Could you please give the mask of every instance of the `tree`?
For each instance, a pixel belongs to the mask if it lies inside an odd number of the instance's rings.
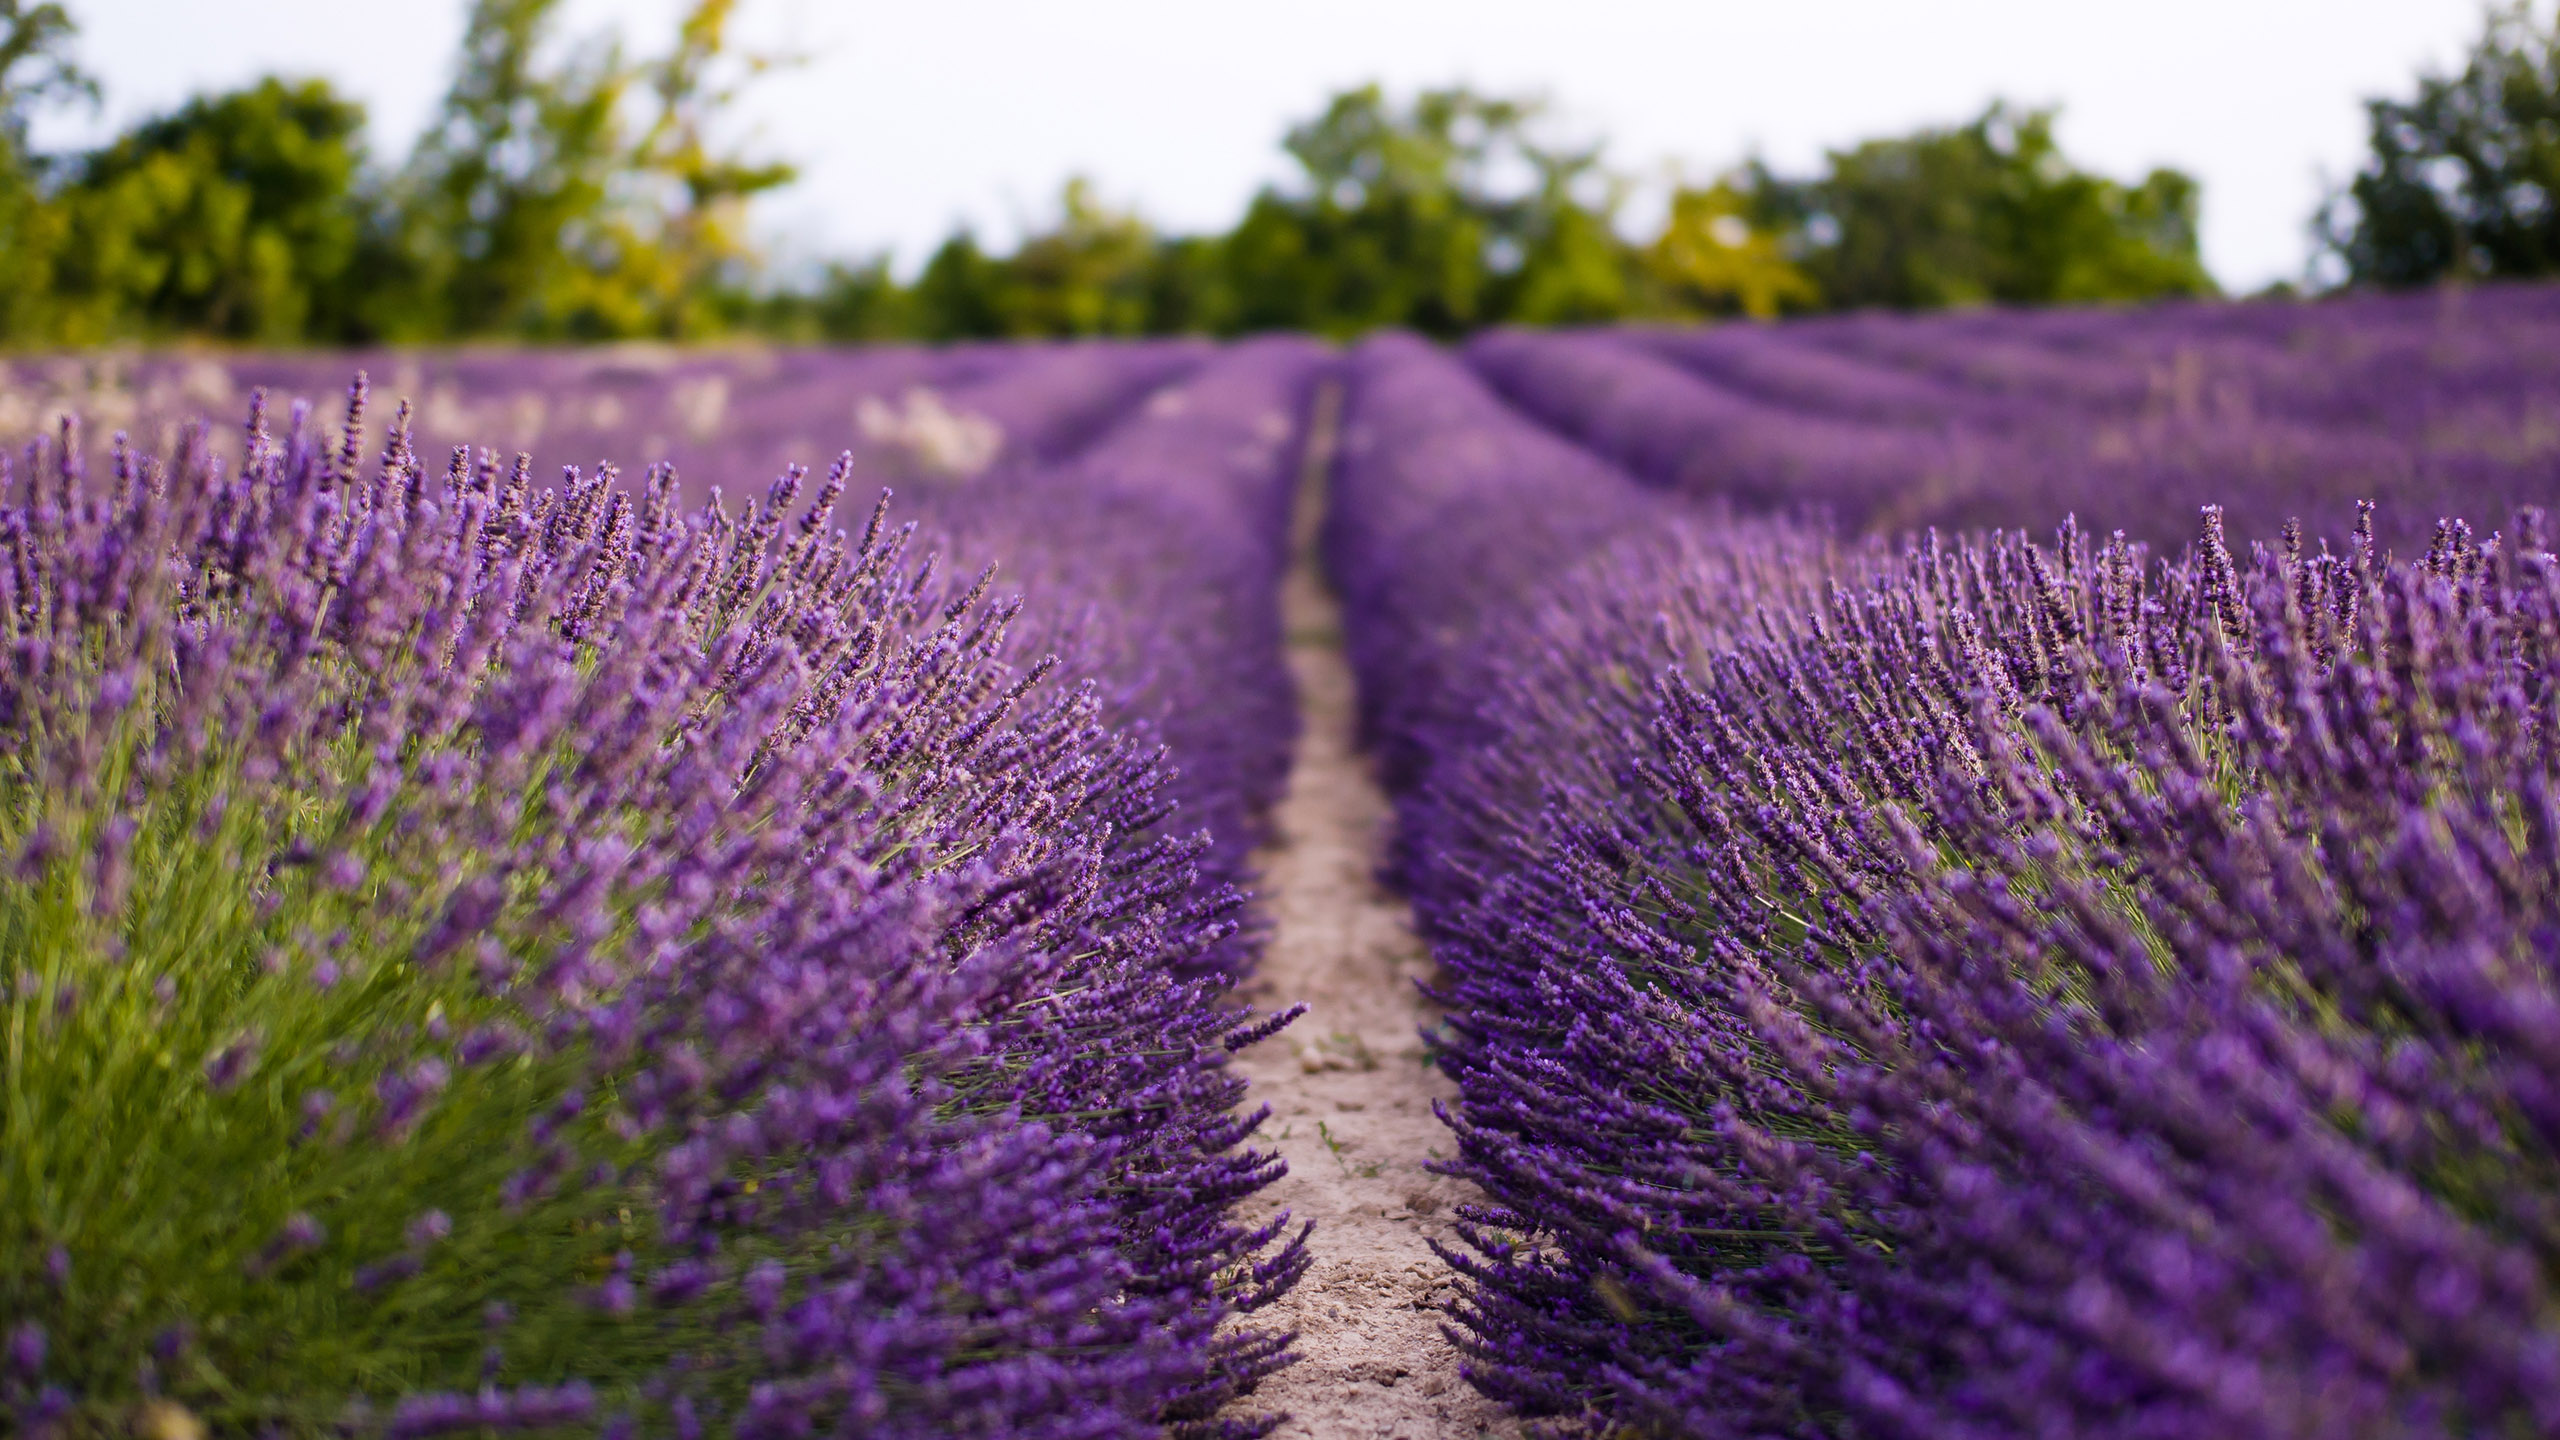
[[[1151,328],[1150,283],[1159,248],[1151,228],[1134,213],[1112,209],[1099,202],[1089,181],[1080,177],[1069,179],[1062,192],[1060,221],[1052,228],[1027,237],[1003,268],[997,302],[1003,334],[1016,337],[1141,334]]]
[[[362,161],[363,109],[316,80],[292,84],[270,78],[244,90],[191,100],[174,113],[145,122],[78,164],[75,177],[55,196],[70,235],[53,282],[65,306],[62,339],[95,340],[133,329],[159,334],[189,333],[286,343],[343,329],[350,298],[343,287],[361,238],[362,223],[354,193]]]
[[[33,111],[45,105],[71,100],[98,101],[97,82],[70,58],[69,47],[78,27],[62,4],[49,0],[29,6],[24,0],[0,0],[0,144],[5,144],[12,156],[25,156],[27,125]]]
[[[916,285],[907,311],[922,338],[937,339],[1132,335],[1214,327],[1220,308],[1209,242],[1195,239],[1162,242],[1140,215],[1103,204],[1089,180],[1076,176],[1063,186],[1056,224],[1026,236],[1011,256],[989,256],[967,229],[958,230],[935,252]]]
[[[1642,255],[1647,277],[1663,292],[1668,306],[1681,313],[1712,315],[1740,314],[1760,320],[1815,306],[1821,295],[1811,280],[1786,254],[1783,234],[1751,224],[1751,198],[1729,177],[1704,188],[1683,186],[1673,193],[1664,228]]]
[[[1340,335],[1391,324],[1447,335],[1531,313],[1539,319],[1600,319],[1624,312],[1629,261],[1610,224],[1617,197],[1593,149],[1562,148],[1540,138],[1536,102],[1479,95],[1463,87],[1423,92],[1401,109],[1374,84],[1334,95],[1321,115],[1290,130],[1283,145],[1302,171],[1298,186],[1262,191],[1225,243],[1233,329],[1299,328]]]
[[[862,261],[832,261],[823,266],[812,286],[779,289],[767,295],[756,305],[751,328],[782,338],[799,341],[819,340],[843,343],[878,342],[913,338],[919,331],[914,292],[897,281],[884,256]]]
[[[52,317],[53,266],[66,241],[63,217],[45,196],[46,165],[27,146],[27,127],[34,112],[46,106],[81,99],[96,102],[98,86],[69,56],[76,25],[62,5],[51,0],[29,6],[23,0],[0,0],[0,276],[0,339],[40,338]]]
[[[615,43],[590,41],[556,63],[542,63],[560,0],[475,0],[468,17],[456,77],[395,190],[396,253],[407,282],[394,288],[397,304],[377,317],[388,339],[423,339],[455,334],[620,332],[633,324],[626,313],[595,314],[597,280],[619,267],[618,235],[610,211],[615,172],[626,150],[619,112],[636,75]]]
[[[394,190],[393,304],[378,315],[381,330],[393,338],[502,333],[574,338],[696,334],[716,326],[716,292],[752,260],[738,216],[746,199],[790,180],[791,167],[715,151],[708,137],[713,119],[771,59],[732,56],[726,32],[734,0],[697,0],[682,21],[675,50],[658,62],[633,63],[614,39],[592,39],[553,57],[552,31],[561,0],[475,0],[466,27],[460,65],[438,116]],[[625,110],[644,84],[658,102],[654,119],[634,133]],[[742,77],[723,68],[730,58],[742,61]]]
[[[1601,168],[1599,149],[1576,151],[1531,151],[1539,186],[1520,219],[1517,268],[1498,267],[1492,298],[1502,320],[1530,324],[1590,324],[1624,318],[1636,304],[1637,263],[1613,224],[1625,185]]]
[[[2314,224],[2329,252],[2342,261],[2349,283],[2404,287],[2450,278],[2524,277],[2560,273],[2560,16],[2539,24],[2526,4],[2491,11],[2459,75],[2422,74],[2414,99],[2368,99],[2369,157],[2342,197],[2334,197]]]
[[[987,254],[970,231],[963,229],[950,236],[932,255],[916,283],[912,297],[917,337],[937,340],[1001,337],[1008,322],[1004,299],[1004,260]]]
[[[658,109],[631,156],[629,169],[640,185],[664,192],[646,198],[655,217],[653,246],[662,330],[678,335],[700,335],[722,325],[718,301],[743,285],[756,256],[744,230],[747,202],[796,178],[797,168],[775,160],[752,161],[717,148],[712,132],[753,80],[799,57],[734,51],[728,35],[737,0],[699,0],[680,22],[675,49],[644,70]]]
[[[2015,111],[1997,102],[1969,124],[1869,142],[1827,156],[1827,173],[1814,179],[1788,181],[1755,160],[1741,174],[1753,224],[1787,234],[1793,255],[1831,307],[1923,308],[1988,302],[2043,303],[2140,299],[2214,293],[2198,252],[2199,186],[2176,170],[2157,169],[2130,186],[2071,166],[2052,137],[2052,110]]]

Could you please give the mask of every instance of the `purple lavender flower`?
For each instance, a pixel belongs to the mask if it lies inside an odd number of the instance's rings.
[[[832,509],[864,462],[840,464],[804,510],[805,472],[686,509],[664,468],[633,492],[605,465],[537,486],[532,460],[463,451],[437,476],[418,461],[439,405],[404,415],[369,468],[362,384],[337,422],[252,420],[236,460],[201,432],[93,481],[67,446],[28,457],[30,490],[0,476],[0,653],[24,796],[0,925],[30,935],[42,991],[14,1000],[72,1035],[11,1083],[39,1112],[8,1144],[47,1147],[10,1214],[82,1216],[11,1255],[84,1252],[69,1272],[129,1275],[118,1306],[0,1261],[0,1308],[40,1317],[82,1406],[123,1405],[152,1335],[183,1318],[228,1417],[281,1423],[345,1380],[322,1359],[368,1345],[417,1392],[352,1396],[399,1434],[588,1423],[602,1408],[784,1434],[858,1415],[879,1433],[1224,1433],[1211,1414],[1288,1357],[1286,1339],[1230,1325],[1303,1271],[1305,1233],[1235,1221],[1230,1206],[1275,1175],[1222,1056],[1272,1024],[1227,997],[1251,954],[1236,882],[1290,738],[1275,591],[1298,422],[1321,352],[1281,341],[1210,357],[1208,346],[1074,347],[910,362],[1008,414],[1008,468],[929,489],[919,508],[969,554],[1013,565],[1023,599],[937,565],[910,524],[837,528]],[[202,1409],[184,1365],[152,1382]],[[150,1264],[117,1247],[136,1234],[165,1247]],[[132,1003],[175,974],[166,1006]],[[104,1076],[55,1062],[104,1055]]]
[[[2549,1196],[2560,1192],[2550,945],[2560,878],[2547,670],[2560,653],[2560,575],[2541,516],[2522,513],[2490,540],[2447,522],[2420,558],[2385,553],[2370,515],[2328,547],[2295,530],[2243,550],[2218,511],[2179,560],[2088,530],[1849,543],[1807,527],[1704,516],[1542,433],[1422,346],[1383,340],[1357,353],[1333,554],[1373,715],[1401,791],[1399,864],[1442,966],[1438,1057],[1458,1083],[1456,1171],[1487,1191],[1445,1253],[1468,1287],[1453,1328],[1477,1386],[1532,1415],[1674,1434],[2183,1435],[2536,1433],[2560,1421]]]

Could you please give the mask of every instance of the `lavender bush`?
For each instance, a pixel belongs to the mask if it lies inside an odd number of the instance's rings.
[[[2538,1434],[2560,1421],[2560,1312],[2552,1292],[2554,1166],[2551,930],[2560,858],[2548,685],[2560,635],[2560,578],[2535,516],[2485,546],[2453,526],[2422,561],[2268,548],[2236,561],[2212,512],[2199,547],[2174,565],[2066,529],[2049,549],[2015,538],[1915,551],[1873,586],[1839,595],[1793,638],[1741,646],[1691,679],[1668,678],[1652,789],[1677,803],[1696,840],[1654,893],[1676,896],[1656,935],[1687,942],[1752,1063],[1700,1034],[1685,1050],[1703,1153],[1731,1187],[1681,1206],[1688,1226],[1739,1231],[1712,1262],[1717,1293],[1759,1314],[1718,1333],[1703,1290],[1648,1261],[1644,1289],[1732,1344],[1715,1367],[1661,1366],[1629,1391],[1688,1415],[1764,1389],[1775,1354],[1829,1350],[1803,1382],[1862,1426],[1939,1434]]]
[[[1399,810],[1427,839],[1405,855],[1453,1006],[1439,1054],[1461,1086],[1459,1169],[1489,1191],[1449,1258],[1470,1280],[1457,1331],[1487,1392],[1594,1433],[2018,1436],[2542,1434],[2560,1421],[2553,1040],[2560,856],[2551,675],[2560,640],[2560,568],[2534,515],[2486,540],[2448,524],[2423,556],[2393,560],[2363,533],[2336,552],[2298,540],[2234,553],[2217,512],[2184,559],[2081,533],[1847,548],[1786,524],[1628,526],[1576,565],[1509,564],[1495,577],[1541,599],[1467,635],[1354,612],[1393,643],[1363,670],[1391,689],[1414,675],[1462,693],[1408,706],[1407,745],[1427,758]],[[1432,490],[1453,454],[1538,456],[1517,419],[1434,440],[1435,409],[1382,382],[1354,401],[1386,462],[1344,466],[1372,515]],[[1382,569],[1436,567],[1425,533],[1378,527],[1338,552]]]
[[[954,536],[955,555],[996,559],[1057,631],[1053,644],[1071,646],[1119,681],[1130,719],[1156,728],[1179,770],[1168,782],[1182,829],[1209,831],[1213,845],[1203,869],[1240,884],[1246,880],[1246,858],[1286,777],[1296,723],[1277,606],[1304,416],[1315,381],[1332,363],[1320,346],[1295,336],[1241,342],[1152,393],[1138,408],[1062,464],[1023,471],[995,470],[965,485],[924,489],[925,513]]]
[[[1850,315],[1786,325],[1482,336],[1469,357],[1513,402],[1653,484],[1767,513],[1811,512],[1865,533],[2000,525],[2046,532],[2068,514],[2095,515],[2158,547],[2185,544],[2199,504],[2222,504],[2236,526],[2263,535],[2298,517],[2311,535],[2345,543],[2361,500],[2378,500],[2383,543],[2420,549],[2442,516],[2501,514],[2507,504],[2560,491],[2560,323],[2547,288],[2506,287],[2437,296],[1923,316]]]
[[[363,463],[361,388],[340,436],[252,419],[241,466],[223,466],[200,431],[164,466],[118,449],[111,475],[86,476],[69,436],[8,481],[0,528],[7,769],[0,772],[0,930],[11,958],[0,1096],[0,1311],[10,1317],[4,1394],[21,1427],[119,1430],[142,1404],[186,1406],[225,1433],[365,1426],[405,1435],[494,1427],[1096,1435],[1235,1430],[1199,1419],[1284,1357],[1285,1339],[1222,1325],[1294,1279],[1303,1251],[1223,1218],[1278,1165],[1250,1149],[1223,1054],[1272,1027],[1223,1000],[1236,897],[1197,869],[1200,841],[1163,833],[1165,762],[1153,742],[1102,723],[1116,698],[1007,638],[1019,606],[947,581],[877,514],[858,539],[829,526],[843,472],[802,512],[795,469],[757,503],[680,508],[669,471],[629,488],[609,468],[547,488],[464,451],[438,476],[397,424],[379,465]]]
[[[1499,634],[1507,618],[1532,600],[1536,582],[1631,529],[1663,522],[1672,511],[1602,461],[1521,421],[1453,359],[1416,337],[1389,334],[1364,343],[1348,357],[1340,460],[1323,537],[1326,565],[1346,611],[1346,648],[1359,679],[1363,727],[1391,787],[1405,789],[1433,756],[1425,737],[1436,728],[1467,725],[1473,701],[1452,671],[1473,644]]]

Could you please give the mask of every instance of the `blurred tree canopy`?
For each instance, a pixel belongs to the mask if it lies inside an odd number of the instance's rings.
[[[735,55],[727,38],[735,0],[696,0],[680,22],[675,48],[658,60],[634,63],[611,38],[588,38],[550,60],[560,0],[474,0],[456,76],[435,122],[405,166],[385,187],[383,266],[367,328],[389,339],[416,340],[448,335],[507,334],[550,339],[704,336],[726,327],[729,292],[746,282],[753,255],[743,229],[745,202],[794,178],[792,167],[717,151],[707,133],[713,120],[773,58]],[[643,100],[650,119],[635,128],[629,112]]]
[[[844,339],[906,333],[932,339],[1288,329],[1342,336],[1390,324],[1447,336],[1502,321],[1604,320],[1632,312],[1641,266],[1614,228],[1619,183],[1601,169],[1597,149],[1555,146],[1538,132],[1538,105],[1456,89],[1426,91],[1400,106],[1373,85],[1335,95],[1322,114],[1291,129],[1283,141],[1300,174],[1257,194],[1234,230],[1211,236],[1160,236],[1136,214],[1104,205],[1088,179],[1067,182],[1054,221],[1028,235],[1009,256],[991,255],[965,230],[942,244],[905,295],[894,294],[884,265],[833,267],[798,314],[805,328]]]
[[[0,340],[41,335],[53,309],[54,259],[63,246],[65,228],[60,210],[47,202],[45,181],[52,162],[29,149],[26,132],[34,112],[77,99],[96,103],[99,87],[68,55],[76,27],[61,4],[0,0],[0,274],[9,277],[0,287]]]
[[[2560,16],[2538,22],[2528,5],[2518,3],[2493,11],[2459,75],[2422,74],[2414,98],[2368,100],[2369,157],[2316,223],[2350,283],[2405,287],[2451,278],[2521,277],[2560,274]]]
[[[1828,307],[1918,309],[1989,302],[2044,303],[2141,299],[2214,292],[2197,247],[2201,190],[2192,178],[2164,167],[2131,186],[2070,166],[2052,135],[2052,110],[2015,111],[1996,103],[1969,124],[1869,142],[1829,154],[1826,174],[1800,179],[1780,178],[1755,161],[1735,181],[1749,219],[1784,237],[1783,246]]]
[[[1777,315],[1825,309],[2132,299],[2212,291],[2197,254],[2198,187],[2172,169],[2126,183],[2073,167],[2057,147],[2052,112],[1993,106],[1970,122],[1832,151],[1816,174],[1783,175],[1756,161],[1673,193],[1657,231],[1628,234],[1629,183],[1595,143],[1561,136],[1539,101],[1453,87],[1394,98],[1374,84],[1340,92],[1282,138],[1295,174],[1260,191],[1225,233],[1165,235],[1079,177],[1067,182],[1052,216],[1002,254],[957,230],[909,282],[880,258],[839,260],[804,274],[776,275],[750,239],[749,204],[793,179],[792,167],[729,146],[739,97],[786,58],[745,53],[732,39],[737,0],[690,0],[664,53],[636,58],[616,35],[563,36],[561,0],[472,0],[451,82],[433,122],[409,154],[390,163],[367,152],[363,107],[320,81],[275,79],[191,100],[84,153],[37,155],[26,142],[30,114],[97,95],[71,56],[75,17],[58,1],[0,0],[0,266],[0,342],[41,345],[184,336],[257,343],[695,337],[740,331],[803,339],[878,340],[1300,330],[1341,337],[1388,325],[1448,336],[1495,324]]]
[[[0,260],[13,280],[0,304],[0,342],[66,344],[186,335],[264,343],[410,341],[493,336],[556,339],[705,335],[727,330],[749,311],[756,256],[745,235],[745,202],[793,177],[789,166],[751,160],[717,146],[711,128],[743,87],[777,60],[738,53],[728,37],[736,0],[692,0],[666,55],[635,61],[609,36],[564,43],[556,33],[561,0],[473,0],[453,81],[427,134],[397,169],[373,167],[363,145],[365,111],[320,80],[265,79],[241,90],[195,98],[85,154],[38,156],[25,143],[28,116],[39,107],[96,93],[67,55],[76,27],[62,4],[0,0]]]
[[[1497,323],[1543,324],[1732,315],[1763,317],[1818,309],[2113,300],[2214,293],[2198,252],[2199,187],[2185,174],[2163,168],[2130,185],[2070,166],[2053,137],[2053,113],[1994,106],[1970,123],[1832,152],[1822,174],[1788,178],[1755,161],[1707,186],[1677,189],[1661,232],[1640,244],[1619,233],[1625,182],[1605,169],[1599,147],[1558,144],[1544,133],[1537,104],[1457,89],[1426,91],[1400,107],[1373,85],[1341,93],[1283,142],[1301,172],[1292,184],[1263,190],[1234,229],[1220,236],[1160,242],[1132,215],[1102,226],[1084,182],[1071,183],[1057,228],[1031,236],[1011,259],[989,256],[964,234],[939,251],[918,283],[911,319],[927,337],[1290,329],[1342,336],[1390,325],[1446,336]]]
[[[1674,192],[1664,228],[1641,256],[1646,275],[1670,306],[1706,315],[1740,314],[1755,319],[1768,319],[1785,312],[1818,307],[1823,292],[1788,252],[1785,232],[1753,221],[1761,208],[1747,175],[1739,182],[1727,178],[1705,188],[1683,187]]]
[[[53,326],[64,338],[90,342],[135,329],[150,335],[195,334],[279,343],[345,330],[346,279],[363,239],[363,217],[348,203],[361,162],[362,109],[315,80],[292,85],[270,78],[249,89],[191,100],[174,113],[146,122],[84,160],[55,196],[65,240],[53,266]]]
[[[1448,336],[1497,321],[1608,319],[1626,311],[1626,255],[1611,226],[1618,198],[1595,149],[1557,146],[1539,135],[1537,103],[1479,95],[1465,88],[1424,91],[1405,107],[1391,105],[1376,85],[1334,95],[1322,114],[1288,132],[1283,147],[1302,171],[1295,186],[1263,190],[1225,241],[1223,328],[1304,330],[1340,335],[1391,324]]]

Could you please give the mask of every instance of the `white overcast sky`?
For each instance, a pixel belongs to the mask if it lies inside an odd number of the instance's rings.
[[[741,0],[750,36],[786,40],[812,59],[757,91],[750,112],[764,148],[804,167],[802,183],[764,203],[762,224],[787,256],[892,250],[909,271],[957,221],[999,244],[1051,213],[1061,180],[1079,172],[1168,230],[1223,227],[1260,185],[1288,173],[1277,138],[1333,89],[1375,78],[1398,90],[1452,82],[1550,95],[1567,132],[1607,137],[1617,167],[1646,177],[1713,171],[1755,148],[1785,168],[1811,165],[1824,147],[1969,116],[1994,96],[2063,107],[2060,138],[2075,160],[2121,176],[2172,163],[2204,180],[2205,259],[2225,286],[2243,290],[2302,272],[2308,215],[2360,157],[2365,95],[2406,93],[2420,67],[2452,65],[2481,26],[2478,0],[1598,0],[1537,4],[1495,0],[1293,0],[1288,5],[1217,0]],[[401,154],[443,90],[464,7],[453,0],[68,0],[84,30],[77,51],[108,91],[102,116],[54,120],[38,138],[70,144],[209,88],[267,73],[320,74],[369,103],[377,154]],[[664,46],[677,0],[569,0],[569,34],[616,25],[641,52]]]

